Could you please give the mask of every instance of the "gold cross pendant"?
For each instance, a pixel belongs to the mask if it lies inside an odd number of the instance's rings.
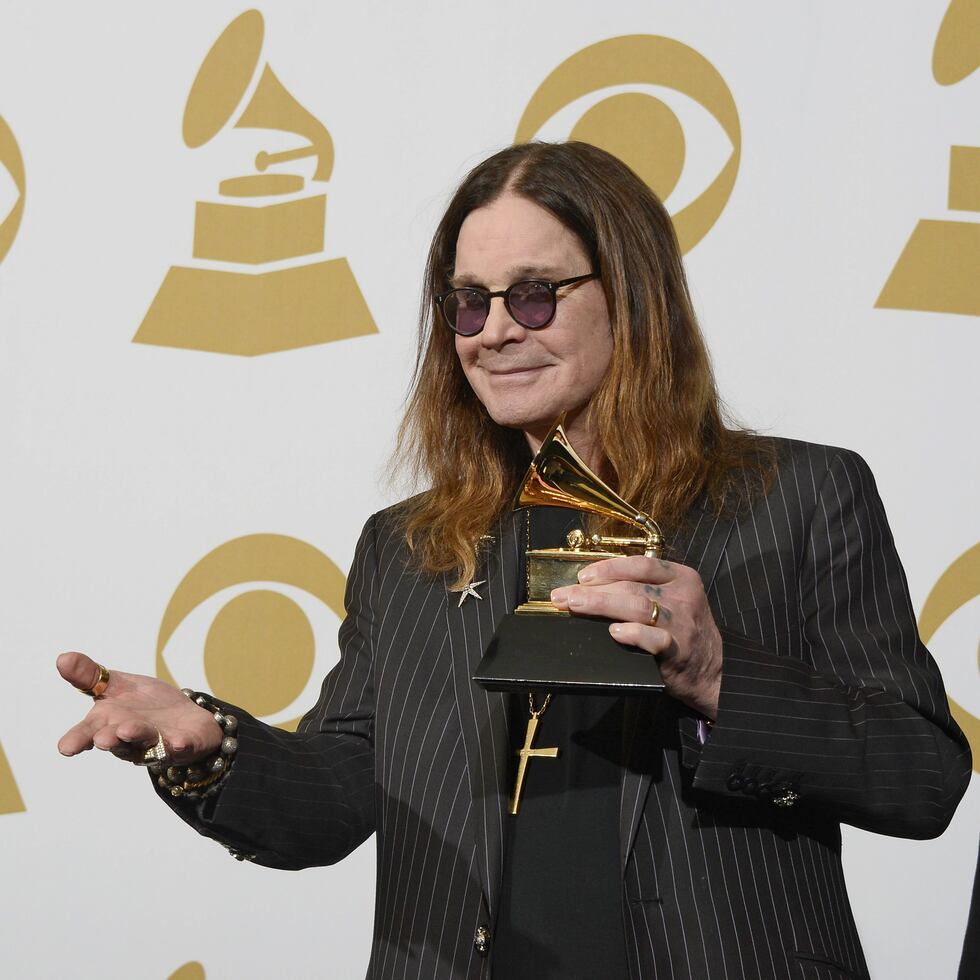
[[[536,749],[532,748],[533,742],[539,723],[539,715],[543,712],[544,707],[537,712],[532,711],[527,727],[524,746],[517,753],[520,758],[514,792],[510,802],[509,813],[514,816],[518,813],[520,798],[525,778],[528,761],[532,757],[557,758],[560,750],[556,747]]]

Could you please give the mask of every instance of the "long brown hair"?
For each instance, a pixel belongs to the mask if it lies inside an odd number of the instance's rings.
[[[456,573],[458,586],[475,578],[481,536],[489,531],[510,501],[531,457],[523,433],[496,425],[469,387],[456,354],[452,333],[438,322],[434,296],[446,290],[454,269],[457,237],[465,217],[510,190],[551,212],[578,237],[599,274],[609,310],[614,349],[609,369],[587,408],[605,459],[601,474],[623,497],[667,527],[678,525],[701,493],[718,512],[738,506],[769,480],[773,466],[772,447],[743,430],[726,426],[705,344],[694,313],[673,225],[663,205],[642,181],[616,157],[587,143],[521,143],[497,153],[473,169],[459,185],[434,235],[425,270],[418,352],[412,389],[398,438],[398,459],[432,487],[401,505],[406,539],[424,573]]]

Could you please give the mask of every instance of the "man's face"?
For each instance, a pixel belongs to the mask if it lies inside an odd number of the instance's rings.
[[[529,330],[510,318],[502,298],[493,299],[484,331],[473,337],[455,336],[456,353],[472,388],[496,424],[524,430],[534,451],[562,410],[569,413],[566,431],[579,452],[591,452],[591,433],[583,431],[582,412],[608,370],[613,348],[609,314],[599,280],[591,280],[559,290],[556,317],[545,329]],[[522,279],[562,280],[594,271],[579,239],[549,212],[525,198],[507,192],[491,204],[468,214],[458,235],[453,286],[471,285],[497,292]]]

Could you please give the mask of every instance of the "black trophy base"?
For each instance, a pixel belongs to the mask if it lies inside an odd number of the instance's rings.
[[[593,694],[646,694],[662,691],[664,687],[657,657],[638,648],[617,643],[608,632],[609,620],[544,614],[510,614],[503,619],[472,679],[489,691],[510,691],[532,689]]]

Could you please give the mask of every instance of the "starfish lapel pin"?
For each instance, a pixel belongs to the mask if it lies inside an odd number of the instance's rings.
[[[477,587],[487,583],[485,579],[480,581],[473,581],[460,589],[452,590],[460,593],[458,607],[462,607],[465,600],[470,596],[482,601],[482,596],[476,590]]]

